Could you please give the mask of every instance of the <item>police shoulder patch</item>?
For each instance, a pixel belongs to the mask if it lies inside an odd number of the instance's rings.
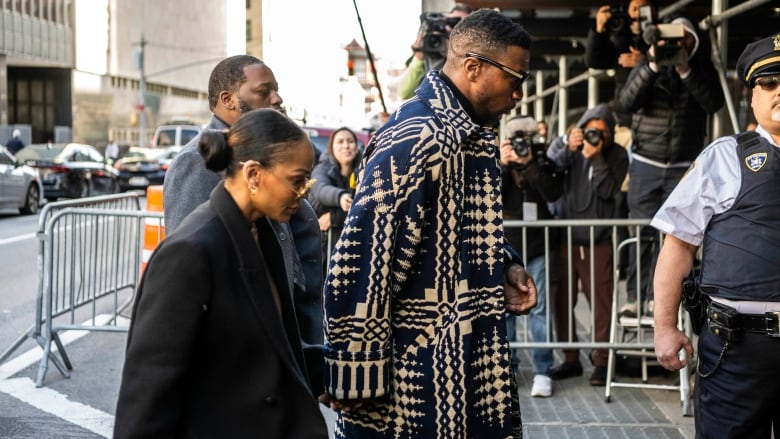
[[[767,152],[762,152],[760,153],[755,153],[750,155],[745,158],[745,163],[748,168],[749,169],[754,172],[758,172],[765,164],[767,160]]]

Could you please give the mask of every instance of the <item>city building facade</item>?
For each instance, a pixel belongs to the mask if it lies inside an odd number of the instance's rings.
[[[226,3],[207,0],[173,0],[162,2],[147,0],[0,0],[0,144],[13,128],[21,128],[27,144],[75,140],[101,147],[111,139],[123,145],[146,145],[156,126],[174,119],[205,123],[210,115],[207,99],[208,76],[213,66],[227,55]]]

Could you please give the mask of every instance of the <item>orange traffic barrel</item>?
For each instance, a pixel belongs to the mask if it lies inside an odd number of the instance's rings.
[[[165,238],[165,231],[164,220],[150,217],[145,219],[144,228],[144,240],[143,244],[141,272],[143,272],[153,252],[157,246]],[[152,212],[163,212],[163,185],[151,185],[147,187],[146,202],[146,210]]]

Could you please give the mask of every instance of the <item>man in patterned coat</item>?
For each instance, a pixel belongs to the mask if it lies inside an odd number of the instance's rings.
[[[494,10],[480,9],[461,20],[451,31],[447,61],[442,70],[429,72],[413,98],[402,105],[373,137],[362,164],[357,191],[341,236],[335,247],[325,286],[325,388],[339,412],[335,436],[345,438],[520,438],[522,433],[517,392],[506,334],[505,311],[521,315],[536,304],[536,288],[513,250],[504,244],[500,170],[496,126],[501,115],[512,110],[523,96],[520,86],[528,76],[531,36],[521,27]]]

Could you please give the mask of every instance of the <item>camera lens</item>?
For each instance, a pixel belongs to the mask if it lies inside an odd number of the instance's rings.
[[[594,128],[589,128],[584,131],[583,136],[588,143],[592,145],[597,145],[602,139],[602,133],[600,129]]]
[[[609,32],[613,33],[618,32],[624,28],[626,24],[626,22],[631,20],[629,16],[626,14],[622,8],[618,7],[617,8],[613,7],[610,11],[612,15],[605,24],[605,26]]]
[[[520,157],[524,157],[528,155],[530,150],[528,142],[522,136],[516,136],[511,139],[511,143],[514,150],[516,154]]]

